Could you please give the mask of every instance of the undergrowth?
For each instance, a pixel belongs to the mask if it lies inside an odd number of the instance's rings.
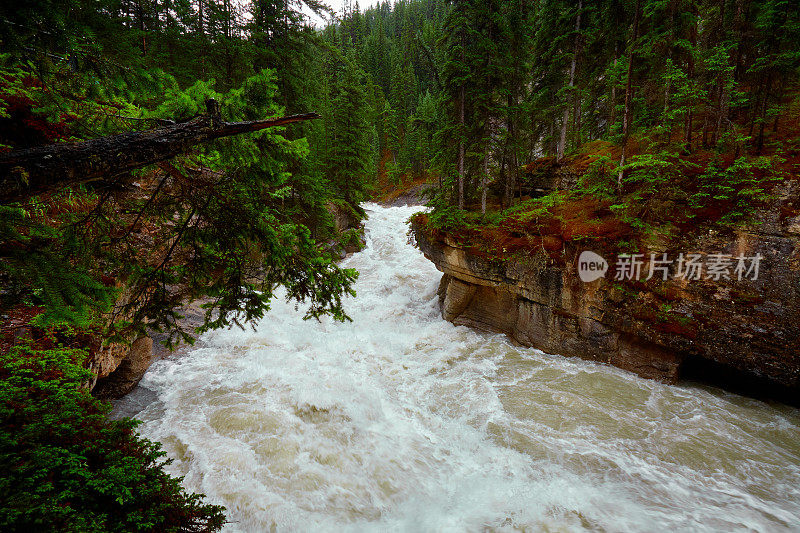
[[[215,531],[222,527],[225,520],[221,506],[203,504],[202,495],[185,493],[180,484],[180,479],[171,477],[163,469],[165,454],[158,444],[139,437],[134,430],[138,422],[130,419],[111,421],[105,417],[111,406],[92,397],[84,385],[92,374],[82,366],[87,355],[84,350],[54,346],[46,350],[29,345],[17,345],[0,355],[0,472],[0,531],[130,532],[135,531]]]
[[[772,155],[728,157],[713,152],[702,157],[687,157],[673,150],[655,150],[648,153],[633,155],[621,169],[612,159],[602,153],[591,159],[585,153],[580,158],[584,169],[577,179],[577,185],[570,190],[557,190],[536,198],[525,198],[512,206],[483,213],[458,208],[436,198],[432,203],[433,210],[427,216],[426,227],[432,230],[455,233],[463,239],[472,235],[470,245],[481,248],[481,240],[498,228],[513,234],[521,228],[561,227],[561,237],[574,241],[589,241],[607,236],[608,215],[629,229],[626,236],[616,235],[618,248],[635,249],[637,242],[649,242],[655,239],[673,239],[683,229],[701,224],[728,230],[750,222],[758,209],[776,198],[774,186],[788,177],[780,151]],[[531,165],[534,169],[527,180],[541,179],[542,167],[552,173],[554,165],[546,158],[541,165]],[[579,225],[578,231],[564,228],[571,225]],[[598,218],[598,212],[609,214]],[[623,180],[618,181],[620,169]]]

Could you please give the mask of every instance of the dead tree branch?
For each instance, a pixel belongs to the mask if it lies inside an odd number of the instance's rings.
[[[196,145],[229,136],[258,131],[268,128],[319,118],[316,112],[262,120],[241,122],[221,122],[218,103],[210,99],[207,103],[208,114],[199,116],[186,122],[169,125],[143,132],[130,132],[74,143],[57,143],[0,155],[0,203],[24,201],[36,195],[55,191],[65,187],[90,182],[114,183],[117,179],[135,169],[170,159],[189,150]]]

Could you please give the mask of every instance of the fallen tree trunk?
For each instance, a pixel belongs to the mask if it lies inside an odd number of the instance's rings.
[[[53,144],[9,153],[0,156],[0,204],[27,200],[33,196],[58,190],[64,187],[94,181],[116,183],[119,177],[135,169],[166,160],[186,152],[195,145],[216,139],[312,119],[321,118],[316,113],[309,113],[264,120],[228,123],[220,120],[218,103],[210,99],[207,103],[208,113],[183,123],[172,124],[149,131],[124,133],[76,143]]]

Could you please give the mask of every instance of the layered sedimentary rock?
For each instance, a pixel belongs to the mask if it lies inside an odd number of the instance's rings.
[[[612,273],[589,283],[580,280],[577,267],[579,253],[592,247],[565,241],[558,262],[542,249],[497,260],[464,245],[447,234],[427,230],[423,220],[416,219],[412,227],[418,246],[443,274],[439,291],[443,317],[453,323],[507,334],[519,343],[553,353],[605,362],[643,376],[673,382],[680,378],[684,370],[700,368],[704,378],[725,385],[722,374],[774,386],[793,396],[800,385],[800,249],[797,236],[800,220],[773,218],[725,237],[712,232],[690,239],[693,253],[762,256],[758,279],[678,279],[616,282]]]

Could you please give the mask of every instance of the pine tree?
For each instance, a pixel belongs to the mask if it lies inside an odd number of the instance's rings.
[[[443,89],[453,110],[450,120],[444,125],[438,138],[449,145],[441,151],[447,153],[447,147],[455,145],[458,149],[454,159],[457,172],[457,206],[462,209],[465,204],[465,157],[467,137],[466,117],[467,97],[467,86],[470,73],[467,58],[467,44],[470,37],[470,20],[466,0],[460,0],[455,2],[444,23],[442,39],[440,45],[443,49],[446,59],[443,65]],[[445,170],[445,166],[440,164],[441,170]]]
[[[330,144],[327,165],[327,173],[332,184],[345,200],[353,206],[358,206],[366,197],[371,185],[370,174],[371,169],[372,141],[370,137],[371,129],[368,120],[369,112],[366,96],[363,90],[364,74],[355,63],[354,53],[350,55],[339,65],[333,87],[332,106],[333,114],[327,119],[330,132]]]

